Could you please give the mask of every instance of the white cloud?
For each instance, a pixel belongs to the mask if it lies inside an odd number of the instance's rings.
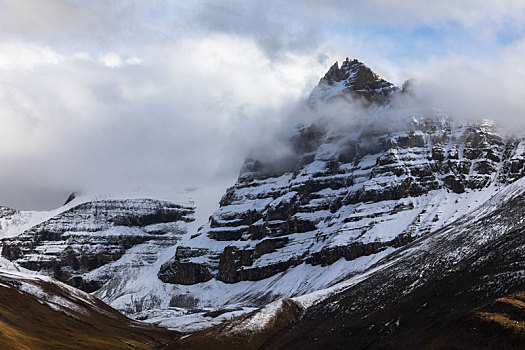
[[[459,118],[487,118],[496,120],[505,124],[525,125],[523,117],[525,113],[525,90],[521,87],[525,86],[525,63],[521,58],[525,53],[525,39],[497,53],[489,59],[475,61],[468,57],[451,55],[446,57],[435,58],[423,63],[414,63],[404,67],[405,74],[409,74],[416,79],[419,96],[429,107],[439,108],[452,113]]]
[[[120,56],[115,53],[111,52],[105,54],[100,57],[100,61],[105,65],[108,67],[113,68],[120,67],[122,64],[122,60]]]
[[[248,39],[231,35],[214,35],[189,37],[167,45],[151,46],[141,54],[141,65],[131,65],[116,54],[101,54],[101,64],[92,60],[89,54],[62,55],[58,64],[33,66],[33,70],[21,71],[6,69],[0,82],[0,117],[3,127],[0,131],[0,156],[3,166],[0,174],[1,200],[21,205],[27,196],[49,194],[50,187],[63,194],[78,189],[97,191],[119,188],[128,189],[151,184],[180,187],[217,184],[226,187],[233,182],[247,152],[261,142],[269,142],[283,121],[278,111],[286,104],[305,95],[305,86],[315,84],[325,67],[311,57],[291,54],[274,64],[259,47]],[[41,203],[41,197],[28,202]],[[120,69],[106,70],[106,65]],[[46,50],[31,46],[37,52]]]
[[[142,61],[140,58],[136,57],[131,57],[127,59],[126,58],[126,63],[130,65],[139,65],[143,62]]]
[[[0,70],[30,70],[36,68],[34,67],[49,65],[57,65],[63,62],[65,58],[50,47],[44,47],[32,44],[27,44],[19,42],[0,42]]]

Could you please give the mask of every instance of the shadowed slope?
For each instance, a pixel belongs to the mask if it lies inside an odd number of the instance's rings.
[[[1,273],[0,278],[0,343],[2,349],[163,349],[174,342],[179,337],[179,333],[134,322],[95,298],[65,285],[51,280]]]

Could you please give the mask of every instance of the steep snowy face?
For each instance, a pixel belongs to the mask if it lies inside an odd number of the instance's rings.
[[[227,283],[262,280],[286,271],[301,264],[328,266],[342,259],[350,261],[400,247],[423,235],[449,224],[479,206],[504,186],[523,176],[525,141],[506,134],[490,121],[458,124],[442,113],[421,113],[397,117],[397,125],[386,128],[382,125],[364,124],[357,128],[334,125],[337,121],[323,119],[299,130],[289,142],[293,155],[269,161],[247,159],[235,185],[227,190],[220,203],[221,207],[211,216],[209,222],[191,239],[180,244],[173,259],[162,266],[158,275],[163,282],[181,285],[194,285],[215,279]],[[321,89],[325,92],[324,102],[330,102],[330,97],[343,92],[337,84],[341,83],[352,92],[366,91],[380,94],[384,91],[397,91],[393,85],[383,80],[360,62],[347,60],[342,67],[333,65],[312,94]]]
[[[523,347],[525,336],[521,331],[525,325],[525,284],[523,264],[525,260],[525,186],[524,178],[505,187],[479,207],[451,224],[429,234],[387,256],[365,271],[330,288],[294,298],[278,300],[257,311],[181,340],[181,347],[188,349],[199,349],[210,343],[220,343],[226,348],[242,346],[246,348],[291,349],[345,348],[360,349],[419,349],[437,347],[441,349],[519,348]]]
[[[2,256],[28,269],[51,275],[60,280],[87,291],[95,291],[117,272],[108,270],[105,266],[119,260],[124,255],[134,252],[134,265],[147,265],[157,259],[160,249],[174,245],[185,231],[185,225],[193,220],[193,207],[165,201],[146,199],[127,199],[123,200],[101,200],[88,202],[56,211],[55,215],[44,219],[39,223],[32,223],[31,213],[9,211],[0,219],[4,229],[2,243]],[[21,232],[12,232],[14,228],[21,228]]]
[[[365,128],[356,133],[313,125],[300,131],[291,141],[298,153],[293,163],[289,159],[284,168],[279,160],[269,163],[253,160],[247,160],[236,184],[227,190],[221,201],[221,206],[210,218],[210,222],[194,238],[180,244],[173,259],[161,268],[159,278],[164,282],[189,285],[215,279],[228,283],[262,280],[304,263],[311,265],[330,265],[342,258],[348,261],[402,246],[421,236],[454,221],[478,206],[503,186],[523,176],[525,141],[503,135],[490,121],[459,126],[442,115],[406,119],[410,122],[384,133]]]
[[[362,97],[369,101],[380,102],[385,102],[392,94],[400,89],[389,82],[383,79],[376,73],[364,64],[355,59],[351,60],[347,59],[339,68],[338,61],[333,65],[312,91],[308,101],[312,104],[319,102],[324,102],[339,98],[347,98]]]

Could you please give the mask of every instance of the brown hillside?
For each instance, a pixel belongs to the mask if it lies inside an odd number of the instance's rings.
[[[34,295],[21,291],[16,286],[19,281],[7,279],[3,276],[0,280],[0,343],[2,349],[139,349],[160,349],[165,348],[171,344],[179,337],[179,333],[135,322],[94,298],[83,303],[78,296],[68,294],[69,290],[64,288],[60,285],[44,281],[31,281],[48,295],[57,296],[63,302],[55,304],[54,299],[40,298]]]

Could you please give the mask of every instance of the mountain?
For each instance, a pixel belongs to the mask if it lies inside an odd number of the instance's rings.
[[[454,222],[424,236],[391,254],[365,271],[329,289],[294,298],[279,300],[254,313],[198,333],[181,341],[180,346],[185,349],[201,349],[210,344],[220,344],[214,348],[231,348],[243,344],[244,348],[289,349],[345,348],[374,349],[523,349],[525,345],[525,282],[523,266],[525,259],[525,179],[521,179],[501,191],[475,210]]]
[[[346,125],[339,120],[322,119],[299,129],[289,142],[291,153],[282,158],[267,160],[247,159],[235,185],[228,189],[220,202],[220,207],[196,236],[179,244],[172,260],[162,266],[158,276],[162,281],[178,285],[204,305],[231,304],[259,306],[282,297],[296,296],[327,287],[349,276],[361,273],[380,259],[419,238],[441,229],[474,211],[499,191],[523,176],[525,142],[489,121],[458,123],[442,112],[413,113],[399,117],[396,123],[385,123],[384,114],[372,115],[379,110],[388,110],[389,106],[367,107],[363,120]],[[327,78],[340,79],[333,66],[319,84],[324,87]],[[227,296],[222,299],[206,292],[212,287]],[[340,90],[335,86],[339,94],[352,94],[354,90]],[[331,102],[336,95],[334,91],[325,102]],[[375,80],[384,81],[374,73]]]
[[[3,256],[15,264],[60,280],[88,292],[134,319],[195,334],[178,341],[176,348],[249,347],[406,348],[438,347],[447,348],[461,337],[468,344],[494,346],[489,338],[476,337],[471,329],[487,329],[508,347],[524,339],[522,335],[523,247],[521,238],[525,153],[525,137],[490,121],[456,121],[444,112],[411,109],[409,83],[400,88],[388,82],[358,60],[349,60],[332,66],[312,92],[304,108],[315,120],[299,125],[278,151],[246,159],[235,184],[227,189],[208,221],[202,220],[202,209],[189,200],[168,200],[153,196],[77,197],[51,212],[22,212],[7,208],[0,209],[0,236]]]
[[[121,311],[134,313],[158,306],[156,297],[149,298],[151,290],[146,285],[143,299],[138,299],[135,287],[131,286],[132,290],[127,292],[120,288],[117,281],[132,285],[136,279],[148,286],[149,276],[155,278],[161,264],[174,254],[176,244],[187,234],[189,229],[195,222],[196,213],[194,203],[186,194],[172,194],[170,201],[156,191],[140,191],[122,195],[89,195],[71,196],[62,207],[49,211],[21,211],[4,207],[0,210],[0,238],[2,246],[2,256],[14,263],[7,270],[12,271],[16,266],[34,271],[41,275],[51,276],[61,281],[90,293],[114,290],[120,298],[128,298],[125,307],[118,303],[114,305]],[[113,301],[106,298],[106,302]]]
[[[88,292],[96,291],[114,274],[124,267],[114,263],[124,257],[129,258],[131,253],[135,256],[134,265],[143,266],[155,261],[162,249],[173,246],[185,231],[185,225],[194,220],[193,215],[194,208],[170,202],[150,199],[126,199],[122,200],[106,199],[85,202],[79,204],[74,199],[60,210],[53,213],[40,222],[31,223],[32,214],[5,209],[1,218],[7,228],[15,223],[28,222],[28,228],[3,239],[2,256],[17,263],[22,267],[49,275]],[[106,269],[110,264],[113,269]]]
[[[523,302],[525,249],[523,238],[525,193],[523,174],[525,144],[524,139],[490,121],[456,122],[442,112],[413,112],[401,109],[407,114],[400,116],[395,103],[403,89],[392,89],[386,100],[381,90],[362,97],[345,82],[341,90],[339,68],[335,64],[321,81],[309,100],[314,108],[342,100],[381,101],[376,104],[365,104],[364,119],[345,124],[338,120],[320,120],[299,130],[290,141],[293,157],[268,162],[250,159],[246,163],[236,184],[226,191],[221,204],[192,246],[178,247],[184,254],[176,254],[170,265],[172,271],[186,264],[200,264],[215,279],[234,285],[256,280],[252,286],[267,280],[266,288],[244,294],[245,300],[259,300],[262,308],[235,319],[199,332],[180,341],[179,346],[184,349],[223,348],[260,348],[451,349],[523,349],[525,342],[525,306]],[[397,114],[393,122],[389,111]],[[270,252],[260,249],[270,245]]]

